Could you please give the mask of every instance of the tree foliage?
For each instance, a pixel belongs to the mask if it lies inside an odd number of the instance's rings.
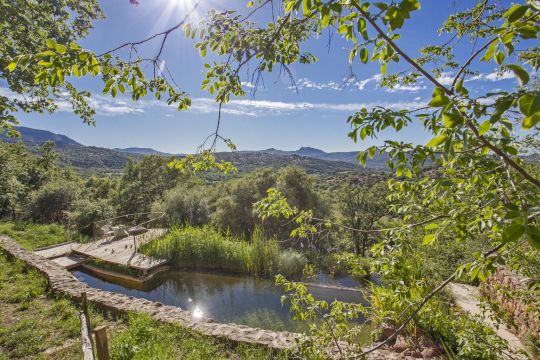
[[[47,44],[52,43],[68,44],[77,41],[88,34],[94,20],[101,19],[104,15],[96,0],[84,0],[32,1],[3,1],[0,5],[0,27],[2,35],[0,39],[0,79],[7,84],[12,96],[0,95],[0,130],[9,129],[13,130],[12,125],[17,123],[14,113],[18,111],[31,112],[54,111],[57,107],[53,99],[65,99],[63,92],[69,93],[66,100],[70,101],[75,112],[87,123],[93,123],[94,111],[87,105],[86,98],[90,95],[83,91],[77,91],[69,81],[61,84],[42,84],[36,81],[36,75],[39,74],[44,63],[31,63],[27,60],[21,59],[24,67],[15,68],[12,59],[22,54],[34,54],[48,50]]]

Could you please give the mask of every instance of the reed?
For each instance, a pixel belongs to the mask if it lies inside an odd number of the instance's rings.
[[[260,228],[255,229],[250,240],[247,241],[217,230],[209,226],[197,227],[186,226],[182,228],[174,228],[167,235],[144,246],[141,251],[147,255],[155,257],[168,259],[174,267],[185,269],[212,270],[218,270],[237,273],[250,274],[262,277],[269,277],[277,274],[280,269],[281,258],[285,253],[290,258],[290,251],[281,252],[278,243],[273,239],[266,238]],[[288,266],[286,270],[298,268],[300,273],[305,262],[298,266]],[[293,258],[306,260],[301,254]]]

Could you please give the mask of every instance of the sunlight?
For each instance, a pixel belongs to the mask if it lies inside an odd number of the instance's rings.
[[[162,31],[164,27],[169,26],[175,23],[180,19],[195,6],[197,0],[160,0],[155,4],[162,10],[161,14],[158,19],[154,24],[148,34],[153,34],[157,32]],[[195,21],[199,19],[200,11],[200,6],[190,17],[190,21]]]

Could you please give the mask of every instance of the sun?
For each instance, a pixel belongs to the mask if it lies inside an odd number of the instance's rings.
[[[195,21],[199,19],[202,12],[201,6],[197,6],[200,0],[157,0],[153,5],[159,8],[160,14],[158,19],[154,22],[149,34],[161,31],[168,26],[170,26],[176,23],[188,13],[190,13],[189,17],[190,21]],[[198,9],[193,11],[196,5]]]
[[[192,9],[195,4],[195,0],[166,0],[169,4],[169,8],[179,8],[183,11],[188,11]]]

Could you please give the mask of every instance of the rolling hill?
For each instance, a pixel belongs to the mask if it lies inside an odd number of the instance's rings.
[[[53,141],[60,155],[59,160],[61,164],[72,166],[82,173],[120,173],[130,158],[137,159],[145,155],[176,156],[148,148],[134,148],[112,149],[83,145],[64,135],[54,133],[47,131],[23,127],[16,128],[21,134],[20,138],[9,138],[5,135],[1,135],[2,140],[11,142],[22,141],[32,148],[46,141]],[[280,168],[289,165],[294,165],[304,168],[308,173],[328,176],[345,172],[361,172],[366,169],[359,166],[355,159],[356,154],[342,157],[348,161],[333,159],[331,155],[341,153],[325,153],[324,151],[312,148],[302,148],[295,152],[290,152],[272,149],[263,151],[250,151],[224,152],[215,154],[218,159],[232,162],[238,169],[240,173],[250,172],[257,168],[264,167]],[[212,174],[209,178],[221,178],[220,174]]]

